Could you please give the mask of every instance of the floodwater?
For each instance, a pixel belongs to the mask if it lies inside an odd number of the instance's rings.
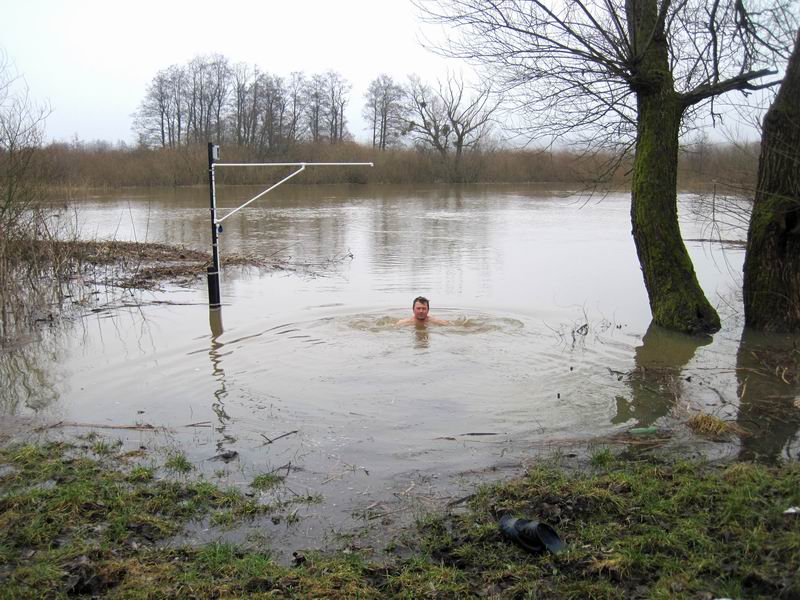
[[[78,432],[96,426],[148,424],[166,429],[154,432],[98,428],[106,436],[179,446],[200,469],[244,486],[257,474],[281,468],[292,491],[322,495],[322,504],[301,511],[302,521],[289,533],[298,545],[314,545],[325,532],[357,523],[359,511],[390,516],[389,501],[405,495],[441,502],[458,478],[518,463],[542,451],[652,425],[686,438],[685,419],[700,411],[734,421],[752,433],[725,444],[697,444],[706,454],[773,459],[800,453],[798,388],[771,374],[761,349],[780,340],[742,337],[740,286],[743,249],[710,242],[686,241],[702,286],[723,317],[723,329],[711,339],[681,336],[651,326],[647,299],[630,232],[628,193],[588,198],[568,191],[526,186],[285,186],[224,221],[220,251],[272,255],[297,267],[295,271],[224,270],[222,283],[223,309],[209,313],[205,283],[137,295],[115,310],[92,312],[65,327],[45,328],[26,346],[6,351],[4,417],[29,417]],[[78,204],[82,236],[162,242],[209,250],[210,232],[207,189],[140,190],[95,196]],[[419,294],[431,299],[431,314],[452,324],[425,328],[395,326],[395,320],[411,315],[411,300]],[[693,194],[680,196],[682,233],[689,240],[718,236],[692,214]],[[233,207],[257,194],[261,188],[220,188],[219,206]],[[208,460],[224,450],[237,450],[239,457],[229,464]],[[723,238],[741,238],[742,232],[721,231]]]

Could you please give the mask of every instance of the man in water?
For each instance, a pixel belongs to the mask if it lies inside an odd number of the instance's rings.
[[[427,298],[419,296],[412,302],[413,317],[399,320],[396,324],[399,325],[407,325],[411,324],[420,325],[429,324],[442,325],[446,325],[450,324],[449,321],[439,319],[429,316],[429,302]]]

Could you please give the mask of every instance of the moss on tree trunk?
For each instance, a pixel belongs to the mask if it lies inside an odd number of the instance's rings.
[[[749,229],[744,269],[744,293],[745,325],[756,329],[775,332],[800,332],[800,31],[782,85],[764,120],[757,187]]]
[[[720,329],[719,317],[703,293],[681,236],[677,212],[677,177],[679,128],[684,109],[681,97],[675,90],[669,63],[666,39],[663,32],[663,23],[658,23],[656,2],[629,4],[629,14],[634,20],[633,45],[638,48],[642,39],[646,40],[636,78],[632,85],[637,95],[638,109],[637,136],[632,186],[632,232],[644,278],[654,322],[662,327],[687,333],[711,333]]]

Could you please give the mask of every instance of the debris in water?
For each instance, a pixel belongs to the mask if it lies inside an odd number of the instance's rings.
[[[715,438],[721,438],[732,434],[737,435],[747,435],[746,431],[738,425],[708,414],[701,413],[694,415],[687,420],[686,424],[694,433]]]
[[[231,461],[238,457],[238,452],[234,450],[229,450],[221,453],[207,460],[221,460],[226,463]]]
[[[658,433],[658,428],[654,426],[645,427],[635,428],[630,429],[629,432],[632,435],[650,435]]]

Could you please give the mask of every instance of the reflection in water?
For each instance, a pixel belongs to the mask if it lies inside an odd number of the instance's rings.
[[[414,347],[417,349],[428,349],[430,344],[429,337],[429,327],[424,323],[414,323]]]
[[[55,379],[57,375],[56,365],[60,363],[60,357],[63,351],[56,335],[51,331],[46,331],[38,339],[19,346],[0,349],[0,381],[2,381],[2,390],[0,394],[0,414],[7,416],[19,415],[24,409],[39,411],[55,403],[59,397]]]
[[[797,364],[797,359],[793,355],[798,351],[786,340],[774,335],[768,335],[746,330],[742,334],[736,362],[739,404],[737,422],[752,435],[743,436],[739,458],[743,460],[763,460],[774,461],[784,452],[787,458],[800,459],[799,442],[795,437],[800,427],[800,406],[797,402],[800,392],[797,371],[791,367]]]
[[[636,426],[643,427],[651,425],[658,419],[668,414],[682,394],[681,371],[693,357],[698,347],[711,343],[712,338],[708,336],[691,336],[664,329],[652,322],[642,339],[642,346],[636,347],[634,357],[636,367],[629,377],[632,400],[617,396],[617,413],[612,420],[613,424],[626,423],[632,419],[636,419]]]
[[[236,443],[236,438],[227,433],[227,426],[231,419],[225,409],[225,399],[228,394],[225,376],[221,359],[222,355],[221,351],[224,345],[219,339],[224,332],[222,321],[222,308],[211,308],[209,312],[209,321],[211,332],[211,343],[209,354],[212,366],[213,377],[218,381],[218,386],[214,393],[215,400],[212,404],[212,408],[218,419],[218,424],[215,429],[219,435],[216,444],[217,452],[225,450],[225,444]]]

